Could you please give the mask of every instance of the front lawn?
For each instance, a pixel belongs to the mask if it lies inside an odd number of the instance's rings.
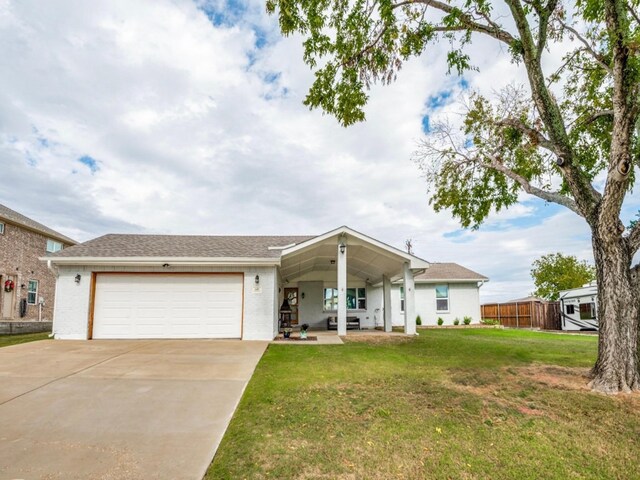
[[[47,339],[49,334],[47,331],[43,333],[22,334],[10,335],[0,335],[0,347],[4,347],[12,345],[24,343],[41,340]]]
[[[634,396],[608,397],[590,392],[585,388],[587,371],[595,359],[597,338],[507,330],[425,330],[415,340],[402,337],[383,339],[350,335],[345,346],[299,346],[271,345],[259,364],[207,474],[208,479],[444,479],[633,478],[640,472],[640,397]]]

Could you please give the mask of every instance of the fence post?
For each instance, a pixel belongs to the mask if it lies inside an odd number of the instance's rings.
[[[516,316],[516,327],[519,328],[519,315],[518,302],[515,302]]]
[[[501,325],[502,325],[501,321],[500,310],[500,303],[497,303],[497,310],[498,316],[498,320],[500,324]]]

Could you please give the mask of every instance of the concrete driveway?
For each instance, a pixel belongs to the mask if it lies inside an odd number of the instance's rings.
[[[266,347],[267,342],[246,342],[230,340],[68,341],[50,340],[0,348],[0,479],[201,479],[207,468],[241,397],[243,391]]]

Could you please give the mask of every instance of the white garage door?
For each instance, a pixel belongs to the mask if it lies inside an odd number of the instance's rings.
[[[243,275],[183,275],[97,274],[93,326],[93,339],[172,338],[241,338]]]

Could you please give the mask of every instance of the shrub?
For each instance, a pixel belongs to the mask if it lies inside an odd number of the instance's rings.
[[[443,317],[438,317],[437,322],[437,323],[439,326],[443,325],[444,321],[442,318]]]
[[[458,325],[460,324],[460,321],[458,317],[457,316],[454,320],[453,324],[457,326]]]
[[[420,326],[421,324],[422,326],[422,323],[420,315],[419,314],[416,318],[416,325]]]
[[[471,323],[472,319],[470,316],[465,316],[463,319],[464,326],[465,325],[469,325]]]
[[[496,325],[500,325],[500,321],[496,319],[482,319],[480,322],[481,324],[486,325],[490,325],[494,326]]]

